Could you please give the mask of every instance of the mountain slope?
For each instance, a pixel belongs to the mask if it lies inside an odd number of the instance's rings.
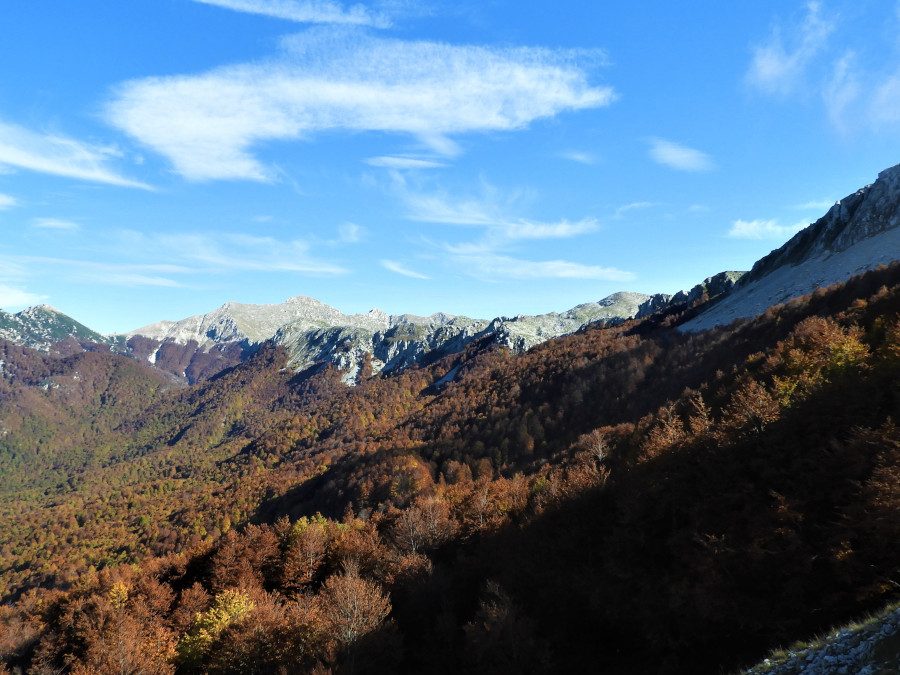
[[[64,358],[0,343],[0,595],[18,604],[0,609],[0,662],[16,672],[301,672],[366,668],[376,672],[730,672],[757,662],[769,651],[896,600],[900,528],[900,262],[730,324],[704,331],[671,330],[685,317],[703,317],[744,289],[815,260],[843,255],[896,230],[892,187],[865,209],[868,192],[844,215],[756,268],[757,276],[721,273],[674,297],[620,294],[561,313],[480,321],[448,316],[335,315],[312,301],[297,303],[305,313],[259,344],[251,341],[284,318],[226,305],[215,317],[158,327],[154,337],[131,335],[127,345],[143,364],[108,352]],[[169,358],[180,373],[212,372],[228,357],[238,364],[196,385],[176,388],[157,369]],[[339,600],[345,598],[369,616],[363,635],[341,644]],[[358,387],[343,386],[356,367]]]
[[[101,344],[110,343],[109,339],[48,305],[38,305],[13,314],[0,310],[0,338],[21,345],[48,352],[53,346],[70,339],[80,342],[89,342]]]
[[[749,273],[742,277],[722,299],[682,326],[685,330],[701,330],[728,323],[736,319],[759,315],[771,306],[847,279],[866,270],[900,259],[900,165],[881,171],[876,181],[839,201],[820,219],[797,234],[781,247],[758,261]]]
[[[160,658],[152,672],[194,672],[185,652],[199,621],[239,594],[246,616],[209,637],[209,648],[196,656],[205,672],[310,672],[317,662],[339,671],[348,654],[377,672],[727,672],[760,660],[768,650],[892,601],[898,542],[900,442],[893,420],[900,414],[900,264],[735,325],[699,333],[678,332],[651,321],[592,326],[517,355],[506,349],[479,349],[346,387],[332,368],[299,379],[285,367],[284,348],[266,344],[246,362],[207,382],[162,396],[121,427],[143,440],[82,471],[71,484],[9,502],[0,559],[10,594],[40,582],[69,589],[30,593],[0,617],[0,658],[14,667],[99,672],[110,645],[126,644],[124,658]],[[338,583],[368,592],[381,609],[357,645],[334,645],[333,602]],[[431,386],[452,367],[459,375],[444,388]],[[182,553],[134,565],[114,565],[175,551]],[[24,518],[12,507],[43,500]]]

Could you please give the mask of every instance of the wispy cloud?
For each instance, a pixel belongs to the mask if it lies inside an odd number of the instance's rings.
[[[813,200],[793,205],[794,210],[813,211],[819,211],[823,212],[828,210],[835,204],[836,200],[832,199],[824,199],[822,200]]]
[[[410,220],[433,223],[482,226],[495,226],[508,220],[501,214],[501,207],[489,199],[451,197],[438,193],[420,193],[409,191],[403,188],[401,194],[407,210],[407,216]]]
[[[33,293],[23,289],[0,283],[0,307],[7,309],[17,309],[41,303],[46,300],[46,296]]]
[[[877,126],[893,126],[900,123],[900,68],[897,71],[884,79],[876,86],[871,100],[869,112],[873,122]]]
[[[332,276],[346,273],[347,269],[312,256],[309,243],[301,240],[279,240],[275,238],[235,234],[159,234],[149,238],[172,258],[202,265],[209,272],[255,271],[260,272],[290,272],[320,276]]]
[[[380,262],[381,266],[390,271],[406,277],[424,280],[430,279],[431,277],[413,270],[407,267],[401,263],[396,261],[386,259],[382,259]]]
[[[464,226],[480,230],[483,234],[473,241],[451,244],[436,244],[443,258],[454,270],[479,279],[489,280],[582,279],[625,281],[633,278],[633,274],[615,268],[584,264],[568,260],[536,260],[514,255],[528,241],[564,239],[572,238],[596,231],[600,225],[594,217],[575,220],[562,219],[548,222],[513,216],[509,214],[521,199],[521,193],[505,195],[491,186],[483,183],[482,187],[483,195],[478,198],[451,197],[442,193],[423,194],[408,189],[402,180],[399,184],[399,194],[407,206],[408,218],[420,222]]]
[[[129,287],[175,288],[207,283],[210,278],[219,275],[235,275],[243,272],[262,273],[291,273],[317,277],[333,277],[348,272],[345,268],[315,256],[309,242],[229,233],[185,233],[179,234],[147,233],[130,230],[106,232],[100,245],[84,246],[70,257],[46,256],[0,255],[0,283],[6,278],[18,281],[45,275],[51,270],[55,275],[73,282]]]
[[[184,285],[171,277],[176,276],[185,276],[196,273],[195,269],[188,266],[166,263],[110,262],[84,259],[47,256],[10,256],[0,259],[0,263],[26,266],[31,276],[40,275],[46,269],[51,269],[57,273],[61,272],[68,279],[76,282],[114,286],[137,287],[141,286],[162,287],[179,287]]]
[[[659,164],[678,170],[695,172],[708,171],[716,167],[710,155],[699,150],[667,140],[653,137],[650,141],[650,157]]]
[[[75,278],[80,281],[95,284],[118,287],[134,288],[139,287],[164,288],[176,288],[183,287],[183,283],[167,277],[136,273],[125,271],[117,271],[113,269],[98,271],[93,271],[85,269],[76,274]]]
[[[0,121],[0,169],[5,166],[76,179],[125,187],[151,189],[148,184],[125,177],[112,168],[111,163],[120,155],[115,149],[84,143],[62,135],[35,132],[20,126]]]
[[[199,3],[221,7],[230,10],[260,15],[301,23],[332,24],[343,24],[382,27],[390,26],[390,19],[384,14],[374,13],[361,4],[346,7],[339,3],[328,0],[194,0]]]
[[[656,204],[652,202],[644,201],[637,201],[622,205],[616,208],[614,215],[615,218],[621,218],[631,211],[640,210],[644,210],[652,207]]]
[[[37,218],[32,221],[32,226],[39,229],[65,231],[75,231],[80,229],[80,225],[74,221],[57,218]]]
[[[363,238],[365,234],[365,228],[355,223],[348,222],[342,224],[338,227],[339,241],[343,243],[351,244],[360,242]]]
[[[831,76],[822,87],[822,97],[830,122],[840,133],[849,134],[866,127],[871,131],[900,130],[900,67],[880,72],[864,69],[854,51],[848,51],[835,61]]]
[[[790,225],[782,225],[775,219],[764,220],[764,219],[747,220],[737,219],[733,224],[727,235],[731,238],[761,240],[765,239],[784,240],[806,227],[809,223],[801,222]]]
[[[179,173],[189,180],[244,179],[263,181],[273,179],[274,173],[254,155],[254,147],[264,141],[308,139],[325,130],[368,131],[410,135],[436,153],[451,155],[459,150],[452,137],[468,133],[516,130],[566,111],[609,105],[616,98],[612,87],[591,85],[584,65],[592,54],[543,49],[460,46],[424,41],[413,42],[375,37],[356,31],[318,28],[284,40],[282,53],[270,61],[225,67],[199,74],[134,80],[119,86],[105,110],[108,121],[141,143],[168,158]],[[601,54],[593,53],[593,61],[600,62]]]
[[[900,22],[895,12],[885,12],[875,20],[885,24],[884,32],[865,32],[865,41],[860,41],[845,29],[837,13],[827,13],[820,2],[806,2],[802,19],[786,27],[782,24],[775,27],[767,38],[755,48],[745,79],[748,85],[764,94],[790,100],[813,93],[821,97],[823,108],[832,127],[841,134],[850,136],[863,131],[879,134],[900,132],[900,72],[896,60],[897,46],[896,37],[884,42],[880,35],[896,36]],[[832,35],[839,35],[841,39],[830,40]]]
[[[592,232],[599,228],[598,220],[591,218],[585,218],[577,221],[571,221],[564,219],[554,222],[535,222],[527,220],[521,220],[505,223],[500,226],[501,232],[510,240],[558,239],[569,238]]]
[[[848,51],[834,62],[830,78],[825,83],[822,89],[822,99],[830,121],[833,127],[844,133],[849,131],[852,125],[848,119],[848,112],[859,98],[862,92],[862,88],[857,75],[856,57],[853,51]]]
[[[18,200],[15,198],[7,194],[0,193],[0,210],[5,210],[14,207],[18,205]]]
[[[819,2],[811,1],[806,4],[804,17],[800,22],[786,30],[780,26],[775,27],[766,41],[756,46],[746,77],[748,84],[767,93],[785,95],[793,92],[802,82],[808,66],[823,49],[829,37],[835,29],[835,22],[832,18],[824,16]]]
[[[593,165],[597,163],[597,158],[593,153],[575,150],[570,150],[559,153],[559,156],[564,159],[574,162],[586,165]]]
[[[459,247],[447,246],[447,252],[451,255],[455,267],[474,277],[486,280],[571,279],[582,279],[612,281],[629,281],[635,278],[633,274],[616,268],[582,264],[566,260],[530,260],[489,252],[480,252],[465,246]]]
[[[569,238],[595,231],[600,226],[595,218],[585,218],[574,221],[563,219],[553,222],[545,222],[522,218],[511,217],[505,213],[505,206],[497,198],[467,199],[453,199],[441,194],[422,194],[406,192],[403,196],[407,206],[409,219],[421,222],[470,226],[485,228],[492,241],[504,240],[508,241]]]
[[[383,168],[396,169],[400,170],[407,169],[428,169],[445,167],[447,163],[429,159],[424,159],[412,157],[400,156],[379,156],[366,159],[365,163],[371,166]]]

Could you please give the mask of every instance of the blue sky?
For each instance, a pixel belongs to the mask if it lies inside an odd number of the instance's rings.
[[[500,1],[342,3],[330,0],[131,0],[123,2],[33,0],[4,5],[0,32],[0,307],[11,309],[46,301],[101,331],[123,331],[157,320],[204,312],[227,301],[277,302],[294,295],[312,295],[345,311],[448,312],[486,317],[559,310],[622,290],[672,293],[723,269],[744,269],[900,157],[900,2],[882,1],[641,3]]]

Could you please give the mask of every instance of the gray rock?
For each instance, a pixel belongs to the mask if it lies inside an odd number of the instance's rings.
[[[312,298],[296,297],[277,305],[255,305],[228,303],[210,313],[180,320],[159,322],[117,337],[135,345],[135,338],[150,340],[152,345],[196,344],[199,351],[223,350],[227,345],[239,345],[244,352],[269,339],[287,349],[290,366],[298,372],[328,363],[342,370],[347,383],[356,383],[367,359],[374,373],[395,371],[430,358],[461,351],[474,342],[486,341],[502,345],[516,352],[524,351],[546,340],[576,331],[592,322],[615,323],[634,317],[650,296],[620,291],[596,302],[582,304],[565,311],[532,316],[500,317],[490,321],[440,313],[425,317],[408,314],[392,316],[376,309],[364,314],[347,315]],[[144,357],[152,363],[159,348]]]
[[[758,261],[748,273],[732,284],[720,300],[680,327],[686,330],[701,330],[730,323],[736,319],[757,316],[773,305],[810,293],[817,288],[841,282],[857,274],[900,259],[900,164],[880,173],[876,181],[836,203],[823,217],[798,233],[782,246]]]

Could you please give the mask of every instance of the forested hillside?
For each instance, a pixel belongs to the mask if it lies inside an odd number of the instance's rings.
[[[771,650],[897,599],[900,523],[900,264],[770,309],[761,317],[698,334],[675,329],[696,310],[688,309],[554,339],[521,355],[483,344],[433,364],[345,386],[336,370],[294,375],[278,347],[264,347],[251,359],[201,385],[182,389],[133,361],[105,353],[59,360],[6,346],[3,406],[13,406],[20,422],[0,439],[4,528],[0,560],[6,605],[0,612],[0,654],[13,672],[433,672],[721,672],[752,664]]]

